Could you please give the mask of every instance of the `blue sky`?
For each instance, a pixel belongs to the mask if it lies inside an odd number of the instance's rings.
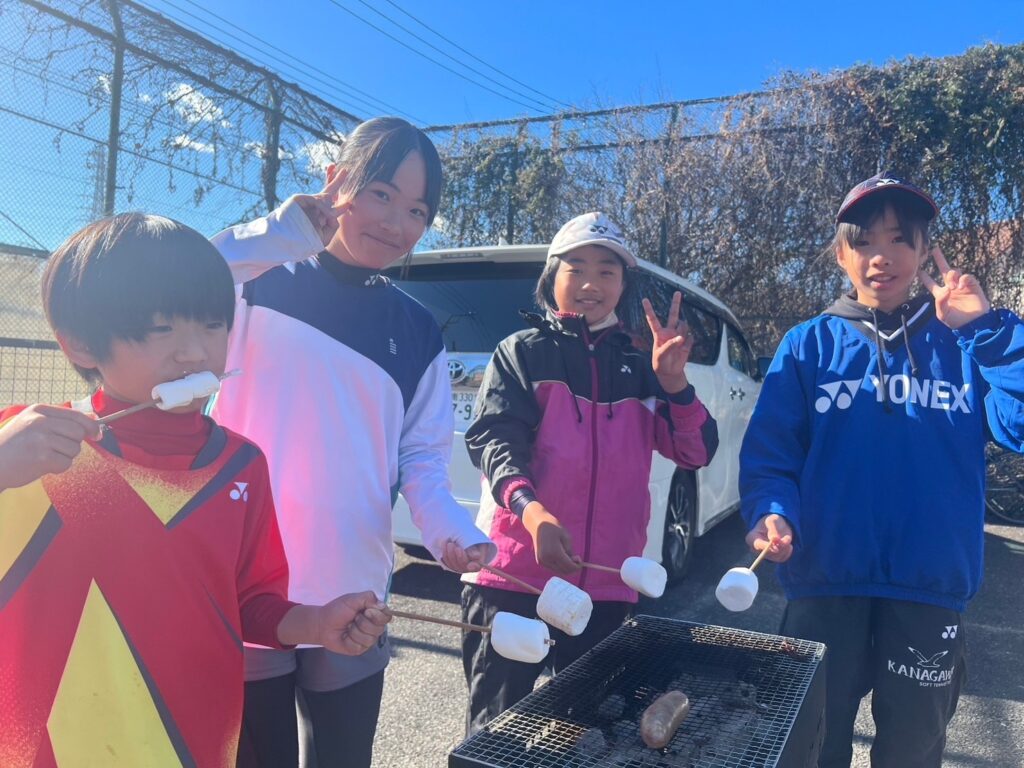
[[[909,56],[947,56],[987,42],[1010,44],[1024,41],[1024,0],[819,2],[691,2],[687,0],[618,0],[524,0],[498,3],[487,0],[294,0],[288,4],[263,0],[142,0],[149,5],[322,92],[358,116],[367,117],[396,108],[415,118],[419,125],[432,125],[543,114],[567,105],[588,108],[718,96],[758,89],[781,70],[828,71],[860,63],[880,63]],[[472,84],[402,46],[384,32],[505,96]],[[440,51],[468,64],[500,84],[463,69]],[[419,41],[388,21],[387,16],[421,37]],[[280,50],[246,37],[247,31]],[[282,51],[303,60],[306,68],[287,57]],[[503,79],[491,66],[523,84]],[[449,39],[438,38],[417,19]]]
[[[361,118],[387,113],[404,115],[423,126],[512,118],[563,111],[723,96],[760,89],[781,71],[827,72],[859,63],[879,64],[909,56],[947,57],[988,42],[1007,44],[1024,42],[1024,0],[889,0],[885,2],[691,2],[687,0],[523,0],[501,3],[477,0],[144,0],[145,4],[264,65]],[[0,14],[0,132],[14,140],[0,143],[0,165],[5,183],[0,189],[0,242],[49,250],[97,214],[97,185],[102,190],[103,161],[92,154],[106,136],[106,111],[89,108],[82,96],[69,95],[64,78],[55,70],[44,83],[22,67],[17,13]],[[259,163],[249,155],[242,193],[218,186],[197,205],[189,176],[151,164],[136,172],[125,157],[119,167],[117,210],[160,211],[211,234],[260,201]],[[60,126],[81,127],[92,141],[21,118],[20,111]],[[60,58],[61,66],[74,66],[74,50]],[[36,49],[49,43],[33,38]]]

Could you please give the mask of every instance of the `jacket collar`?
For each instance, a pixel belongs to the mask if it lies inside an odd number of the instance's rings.
[[[580,338],[593,338],[597,340],[604,340],[624,345],[631,342],[630,336],[624,331],[621,321],[616,325],[596,331],[590,331],[582,314],[547,311],[545,315],[520,309],[520,314],[528,325],[542,332]]]

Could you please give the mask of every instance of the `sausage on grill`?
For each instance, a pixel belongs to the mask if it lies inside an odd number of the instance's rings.
[[[690,711],[690,703],[688,697],[680,691],[669,691],[658,698],[645,710],[641,718],[640,731],[643,742],[652,749],[659,749],[665,747],[671,740],[679,727]]]

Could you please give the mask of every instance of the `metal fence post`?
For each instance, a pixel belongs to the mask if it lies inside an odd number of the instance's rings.
[[[280,133],[282,118],[282,100],[279,84],[276,78],[267,78],[266,83],[270,97],[270,108],[265,114],[265,118],[267,138],[262,167],[262,184],[265,201],[268,211],[275,209],[278,205],[277,188],[278,175],[280,168]]]
[[[123,83],[125,42],[118,0],[108,0],[114,35],[113,49],[114,55],[113,69],[111,81],[111,102],[109,119],[105,184],[103,204],[104,215],[110,216],[115,212],[116,202],[117,168],[120,128],[120,118]]]

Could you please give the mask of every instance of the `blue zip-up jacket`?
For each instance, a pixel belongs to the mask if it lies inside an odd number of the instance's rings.
[[[794,551],[790,560],[777,568],[788,599],[821,596],[869,596],[915,601],[962,611],[979,588],[982,572],[985,464],[984,447],[989,438],[1020,453],[1024,440],[1024,323],[1008,310],[994,310],[955,331],[937,320],[931,296],[925,295],[905,304],[890,315],[872,311],[847,296],[823,314],[791,329],[782,341],[767,374],[741,450],[740,484],[743,515],[749,529],[770,512],[784,515],[794,530]]]

